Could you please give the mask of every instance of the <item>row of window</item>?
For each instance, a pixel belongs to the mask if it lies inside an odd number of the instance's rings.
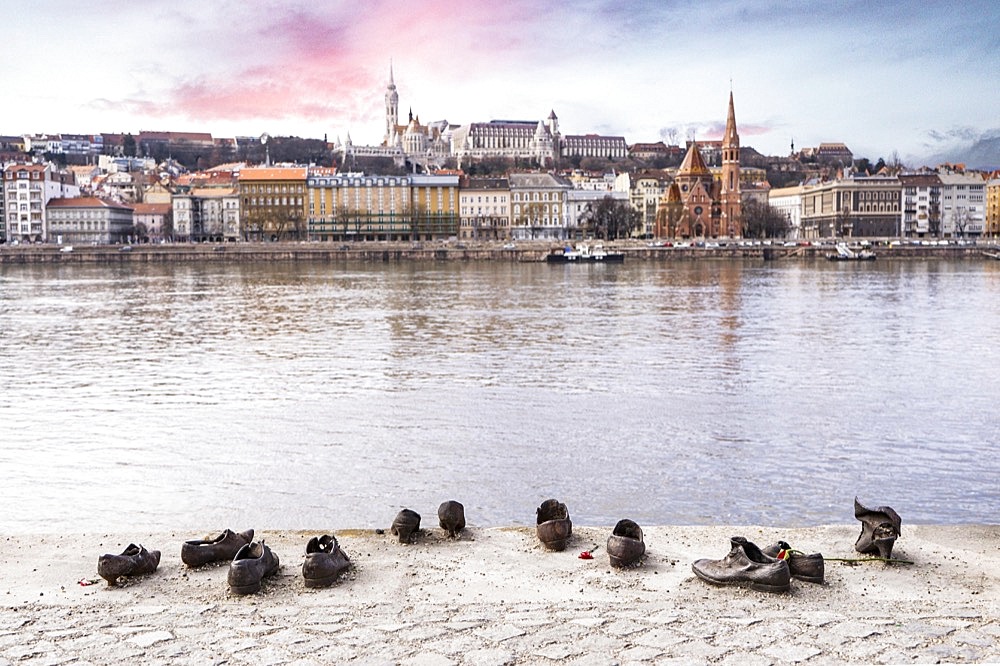
[[[244,205],[249,206],[303,206],[303,201],[302,197],[259,197],[244,198]]]
[[[304,192],[303,185],[299,184],[291,185],[286,184],[276,185],[254,185],[243,185],[241,189],[244,194],[248,193],[253,194],[279,194],[300,193]]]

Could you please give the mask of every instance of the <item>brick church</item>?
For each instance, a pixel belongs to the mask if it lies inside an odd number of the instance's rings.
[[[673,182],[664,195],[657,212],[656,235],[660,237],[687,238],[739,238],[742,232],[740,173],[740,145],[736,126],[733,96],[730,92],[727,122],[722,144],[722,165],[720,177],[716,178],[703,159],[697,143],[692,142]]]

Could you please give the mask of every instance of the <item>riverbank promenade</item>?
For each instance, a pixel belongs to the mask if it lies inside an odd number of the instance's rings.
[[[435,525],[427,526],[411,546],[371,529],[335,532],[354,566],[330,588],[305,589],[300,572],[306,541],[319,532],[256,531],[280,558],[281,570],[254,596],[229,595],[226,564],[189,570],[179,558],[182,541],[206,535],[173,533],[5,535],[0,539],[0,664],[125,663],[219,664],[689,664],[1000,663],[1000,527],[904,525],[892,555],[913,564],[834,561],[861,557],[853,550],[858,524],[789,529],[766,527],[644,527],[647,555],[638,569],[611,569],[605,547],[610,528],[577,527],[565,552],[547,552],[539,545],[533,526],[469,528],[454,541]],[[733,535],[742,535],[763,547],[781,538],[804,552],[821,552],[827,559],[825,585],[792,580],[791,592],[778,594],[709,585],[692,575],[691,563],[698,558],[724,558]],[[163,552],[157,572],[111,588],[95,574],[98,555],[121,552],[131,541]],[[583,550],[593,550],[593,560],[578,557]]]
[[[0,245],[0,264],[37,263],[91,263],[114,264],[198,261],[356,261],[379,262],[402,261],[476,261],[541,262],[553,250],[561,249],[566,243],[536,240],[512,243],[502,242],[353,242],[349,243],[287,242],[193,243],[79,246],[50,244],[32,245]],[[645,241],[618,241],[604,244],[607,249],[623,252],[627,261],[663,261],[704,259],[801,260],[825,259],[836,251],[833,241],[820,244],[736,241],[722,245],[681,243],[677,245],[666,245]],[[954,242],[930,245],[912,243],[878,244],[871,246],[879,259],[967,259],[993,261],[1000,256],[1000,245],[985,240],[974,243]],[[848,239],[849,243],[858,249],[863,246]]]

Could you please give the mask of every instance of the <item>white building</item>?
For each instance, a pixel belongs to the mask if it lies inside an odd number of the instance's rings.
[[[52,240],[71,245],[75,243],[102,244],[124,243],[131,242],[134,232],[132,208],[118,203],[91,197],[74,197],[70,198],[54,198],[47,205],[48,225]]]
[[[606,198],[610,198],[618,202],[629,204],[629,196],[627,192],[613,191],[601,191],[575,188],[566,192],[566,207],[567,227],[571,236],[574,230],[582,229],[588,226],[592,219],[595,211],[600,202]],[[641,233],[641,228],[632,232],[636,234]]]
[[[978,174],[961,173],[946,171],[937,174],[941,181],[941,236],[946,237],[978,237],[983,234],[985,223],[986,197],[986,181]]]
[[[768,193],[767,203],[784,215],[789,225],[788,237],[796,239],[805,237],[802,227],[802,202],[805,186],[800,185],[790,187],[771,189]]]
[[[210,241],[214,242],[238,240],[240,235],[240,197],[236,187],[206,187],[193,188],[189,191],[175,194],[172,198],[173,236],[176,240],[197,242]]]
[[[903,173],[898,176],[902,187],[902,201],[900,227],[898,234],[903,237],[923,237],[928,235],[937,236],[941,231],[941,181],[937,173],[919,173],[911,174]]]
[[[77,197],[81,193],[71,173],[54,171],[51,164],[11,164],[4,169],[3,176],[6,235],[8,241],[17,240],[21,242],[46,242],[50,240],[47,223],[46,208],[50,200],[61,197]]]
[[[548,173],[515,173],[508,176],[511,193],[511,237],[516,240],[548,239],[557,240],[564,240],[568,237],[569,229],[576,222],[570,220],[567,205],[567,193],[573,189],[572,184],[567,180]]]
[[[476,240],[508,240],[511,236],[511,226],[510,203],[511,193],[508,179],[499,177],[463,177],[459,191],[460,215],[460,238]]]

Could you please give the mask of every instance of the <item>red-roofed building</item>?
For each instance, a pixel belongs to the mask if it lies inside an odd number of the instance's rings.
[[[107,244],[131,242],[134,234],[133,215],[133,207],[94,197],[74,197],[51,199],[46,206],[50,239],[65,244]]]
[[[137,242],[144,242],[159,243],[167,236],[171,234],[172,224],[172,203],[143,203],[132,205],[133,211],[133,220],[135,228],[135,235]]]
[[[304,240],[307,234],[306,167],[266,167],[241,169],[239,176],[240,215],[245,240]]]

